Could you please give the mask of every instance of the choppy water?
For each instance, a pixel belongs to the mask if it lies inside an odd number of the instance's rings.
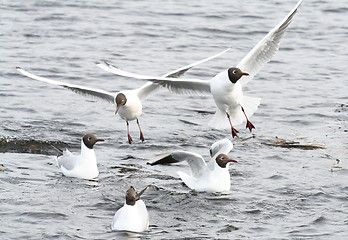
[[[281,43],[281,48],[273,60],[246,86],[246,95],[262,97],[262,104],[252,119],[256,127],[253,135],[242,129],[239,139],[234,139],[235,148],[230,155],[240,162],[231,168],[232,187],[229,195],[217,195],[191,192],[181,184],[174,172],[187,166],[148,166],[145,162],[160,153],[174,149],[194,151],[208,157],[208,147],[216,140],[230,136],[229,131],[210,130],[207,124],[212,115],[193,110],[214,111],[214,102],[208,97],[182,97],[162,91],[144,102],[144,113],[140,119],[146,140],[129,145],[126,138],[126,124],[114,115],[114,106],[80,96],[61,88],[34,81],[17,74],[14,67],[19,66],[41,75],[68,82],[110,90],[129,89],[140,86],[143,82],[113,76],[96,67],[93,62],[105,59],[124,69],[151,75],[161,74],[216,53],[231,45],[235,49],[221,57],[191,70],[186,76],[207,79],[227,67],[235,64],[295,5],[295,1],[165,1],[98,1],[94,0],[66,1],[11,1],[1,1],[0,39],[1,47],[0,71],[1,121],[0,137],[2,136],[1,154],[0,189],[1,239],[126,239],[131,237],[145,239],[345,239],[348,235],[348,172],[347,168],[348,142],[347,134],[348,126],[347,40],[348,34],[347,20],[348,7],[344,0],[305,0]],[[64,178],[54,164],[54,153],[45,143],[66,145],[77,151],[81,136],[88,131],[109,139],[104,144],[96,146],[100,174],[98,182]],[[110,226],[114,212],[123,205],[124,192],[131,184],[139,189],[149,184],[153,186],[143,196],[150,214],[150,231],[141,235],[131,236],[111,231]],[[281,148],[273,145],[280,139],[325,147],[311,150],[307,148]],[[132,121],[131,130],[135,140],[138,135],[136,124]],[[340,160],[339,168],[331,169],[336,159]]]

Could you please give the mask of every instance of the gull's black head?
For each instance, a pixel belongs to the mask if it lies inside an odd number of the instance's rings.
[[[229,162],[238,162],[235,160],[233,160],[228,157],[228,155],[224,154],[219,154],[216,158],[216,160],[215,158],[217,164],[222,168],[226,168],[226,167]]]
[[[92,149],[96,142],[100,141],[104,141],[104,139],[99,139],[93,134],[87,133],[89,134],[84,135],[83,140],[84,143],[87,148]]]
[[[134,206],[136,202],[137,201],[139,200],[141,195],[147,190],[149,186],[146,187],[138,193],[136,191],[134,187],[132,186],[127,190],[126,195],[126,204],[129,205]]]
[[[228,69],[228,75],[229,79],[232,83],[236,83],[243,75],[248,76],[249,74],[242,71],[238,68],[234,67],[232,67]]]
[[[127,101],[127,99],[125,95],[126,94],[120,93],[118,95],[117,93],[116,100],[116,111],[115,113],[116,115],[120,107],[125,105]]]
[[[136,191],[132,185],[127,191],[126,194],[126,203],[127,205],[131,205],[131,206],[135,205],[136,201],[140,199],[140,197],[138,193]]]

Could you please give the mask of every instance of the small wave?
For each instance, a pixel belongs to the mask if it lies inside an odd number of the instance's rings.
[[[336,8],[332,9],[334,8],[328,9],[324,9],[323,12],[326,13],[346,13],[348,12],[348,8],[344,8],[345,7],[341,8]]]
[[[160,180],[178,180],[178,178],[173,177],[169,175],[168,175],[152,174],[146,177],[151,178],[152,178]]]
[[[197,126],[200,125],[198,123],[194,123],[194,122],[182,119],[178,119],[179,121],[184,123],[185,124]]]
[[[242,18],[251,19],[260,20],[258,19],[263,19],[265,18],[260,16],[248,14],[243,14],[245,15],[241,15]]]
[[[64,214],[60,213],[52,212],[25,212],[21,214],[20,215],[20,216],[31,217],[29,218],[40,219],[58,219],[63,220],[68,219],[68,216]]]
[[[211,33],[218,34],[231,34],[231,32],[227,30],[220,29],[211,27],[199,27],[194,29],[194,30],[198,31]],[[236,33],[237,35],[237,32]]]
[[[261,210],[259,209],[251,209],[243,211],[248,214],[260,214],[261,212]]]
[[[287,178],[281,175],[279,175],[275,174],[277,175],[273,175],[267,178],[270,179],[277,180],[282,179],[287,179]]]
[[[55,14],[57,15],[53,15],[37,18],[36,17],[35,21],[67,21],[67,22],[71,21],[75,21],[78,19],[76,18],[70,17],[66,17],[64,14]]]
[[[323,216],[321,216],[319,217],[313,221],[314,224],[318,224],[326,222],[326,218]]]
[[[225,233],[234,231],[239,230],[239,228],[235,226],[229,224],[229,225],[224,226],[222,229],[218,230],[219,233]]]
[[[25,34],[22,36],[29,38],[39,38],[42,37],[38,34]]]

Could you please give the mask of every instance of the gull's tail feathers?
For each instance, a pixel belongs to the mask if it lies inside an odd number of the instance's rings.
[[[228,114],[229,113],[232,124],[234,127],[241,124],[246,121],[246,119],[241,107],[242,106],[248,118],[249,118],[255,113],[258,108],[260,104],[261,98],[259,98],[244,96],[240,106],[236,106],[230,109],[229,108]],[[218,109],[209,123],[209,126],[215,129],[220,129],[218,130],[226,129],[230,128],[229,120],[228,120],[226,112],[222,111],[223,110]]]
[[[185,185],[191,189],[195,189],[195,184],[194,186],[195,179],[196,178],[194,178],[188,174],[184,172],[180,171],[177,172],[177,173],[182,181],[186,184]]]
[[[252,116],[257,110],[260,104],[261,100],[261,98],[252,97],[246,96],[244,96],[242,101],[241,104],[245,111],[248,118]]]
[[[210,121],[208,125],[213,128],[215,129],[219,129],[220,130],[230,128],[230,127],[226,113],[226,112],[223,111],[219,109],[218,108],[213,117]]]

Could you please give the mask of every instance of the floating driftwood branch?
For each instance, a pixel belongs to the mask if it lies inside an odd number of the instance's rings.
[[[322,145],[316,144],[302,144],[298,141],[287,140],[276,137],[276,139],[275,140],[271,140],[267,142],[263,142],[262,144],[270,146],[286,148],[296,148],[304,150],[309,150],[322,149],[326,148]]]

